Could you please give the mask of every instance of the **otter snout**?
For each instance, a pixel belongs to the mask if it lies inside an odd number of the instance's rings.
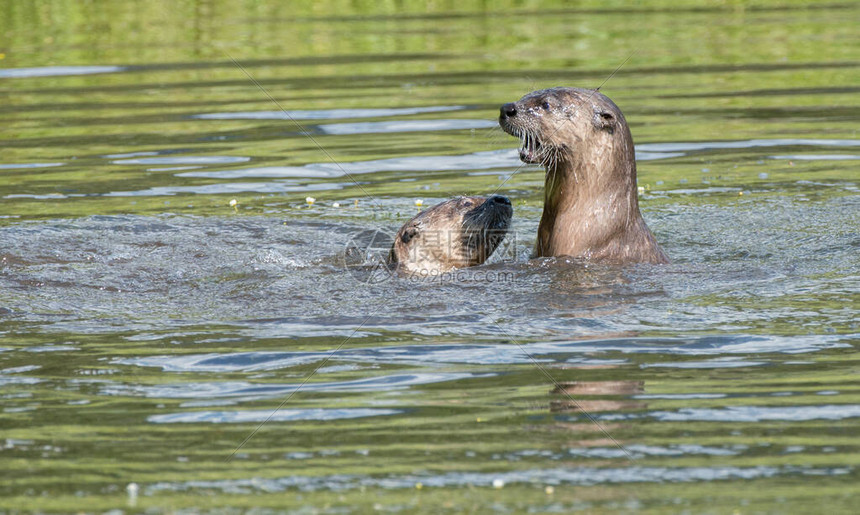
[[[464,217],[464,223],[480,233],[488,229],[501,230],[506,230],[510,223],[513,213],[512,203],[507,197],[500,195],[492,195],[485,200],[481,205],[469,212]]]
[[[492,195],[485,200],[480,206],[467,215],[473,216],[481,220],[480,224],[487,224],[485,218],[489,217],[494,220],[488,224],[495,226],[508,226],[513,213],[512,203],[507,197],[500,195]]]
[[[511,206],[511,202],[507,197],[499,195],[493,195],[488,199],[491,203],[509,206]]]
[[[517,109],[516,104],[511,102],[505,104],[500,107],[500,120],[503,120],[507,118],[515,117],[517,114]]]

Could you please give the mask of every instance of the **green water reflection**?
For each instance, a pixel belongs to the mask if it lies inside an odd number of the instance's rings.
[[[404,512],[618,512],[851,512],[858,496],[858,323],[858,85],[857,4],[796,1],[716,2],[435,2],[428,8],[392,2],[269,2],[249,1],[144,2],[0,1],[0,230],[0,277],[8,289],[0,296],[0,510],[67,512],[273,508],[321,512],[386,510]],[[639,163],[643,211],[682,268],[670,272],[705,282],[711,268],[723,281],[712,289],[642,271],[656,292],[617,293],[599,283],[576,309],[536,287],[510,291],[515,342],[494,330],[490,311],[445,316],[486,289],[423,291],[425,306],[402,291],[360,294],[356,304],[393,298],[406,319],[429,313],[451,322],[449,332],[372,321],[344,350],[410,345],[539,344],[549,332],[564,340],[652,338],[668,350],[673,338],[750,335],[824,344],[822,350],[697,353],[607,350],[546,356],[546,369],[558,382],[576,382],[572,396],[602,424],[599,428],[530,361],[364,361],[334,357],[309,384],[375,380],[417,374],[451,374],[444,380],[386,388],[304,391],[289,398],[288,410],[393,410],[377,416],[271,422],[262,426],[231,460],[227,459],[262,421],[161,423],[152,416],[205,412],[270,412],[321,363],[320,359],[280,366],[166,370],[135,359],[210,355],[239,360],[233,353],[332,352],[345,335],[267,334],[263,322],[198,304],[193,289],[224,282],[224,306],[252,305],[280,278],[250,272],[259,261],[231,261],[225,245],[225,270],[164,272],[166,300],[164,327],[153,331],[148,313],[159,312],[157,278],[108,305],[92,301],[114,285],[94,281],[76,302],[39,293],[69,281],[93,259],[12,247],[13,230],[69,243],[80,219],[97,215],[132,215],[159,221],[256,217],[330,226],[398,225],[409,216],[415,199],[494,191],[516,166],[483,174],[473,158],[462,169],[380,170],[356,175],[362,186],[343,176],[218,179],[189,173],[342,163],[423,156],[461,156],[512,148],[517,143],[493,128],[326,134],[324,124],[447,120],[494,121],[500,105],[537,88],[562,84],[595,87],[611,76],[602,88],[625,112],[637,144],[784,139],[768,147],[707,148]],[[200,114],[280,110],[267,95],[289,111],[450,106],[451,111],[324,120],[211,119]],[[543,200],[543,172],[527,167],[505,182],[501,192],[513,198],[520,229],[533,232]],[[534,339],[521,315],[536,305],[547,319],[609,319],[625,330],[585,336],[534,321]],[[307,290],[283,300],[285,312],[322,309],[308,300],[325,280],[307,277]],[[103,73],[33,76],[61,66],[115,66]],[[358,332],[362,316],[350,323],[332,317],[330,328]],[[80,252],[98,257],[105,248],[81,236]],[[328,302],[352,298],[356,291],[331,286]],[[299,236],[287,234],[283,246],[311,245]],[[657,306],[635,321],[636,307],[651,302]],[[123,255],[103,266],[119,266],[135,257]],[[761,267],[764,277],[750,277],[748,265]],[[125,490],[131,482],[140,486],[136,499]],[[316,196],[318,208],[307,209],[306,196]],[[21,77],[9,70],[40,69]],[[282,189],[254,191],[262,183]],[[188,267],[197,258],[174,258]],[[129,161],[157,157],[167,162]]]

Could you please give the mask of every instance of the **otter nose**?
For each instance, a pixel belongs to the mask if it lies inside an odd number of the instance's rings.
[[[513,103],[507,103],[502,105],[500,109],[500,113],[502,117],[512,117],[516,116],[517,112],[516,105]]]
[[[499,195],[494,195],[490,197],[489,201],[493,203],[510,206],[511,202],[507,197]]]

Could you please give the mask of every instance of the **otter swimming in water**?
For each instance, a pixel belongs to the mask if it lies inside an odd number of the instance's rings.
[[[496,249],[504,239],[512,217],[512,205],[508,197],[494,195],[489,197],[456,197],[423,211],[403,225],[396,235],[387,261],[406,271],[435,273],[482,264]]]
[[[669,263],[668,259],[644,221],[639,210],[634,145],[626,120],[618,107],[607,97],[595,90],[563,87],[534,91],[515,102],[504,104],[500,109],[499,123],[506,132],[521,139],[520,158],[523,162],[542,164],[546,170],[544,207],[538,230],[535,257],[554,256],[571,256],[612,263]]]

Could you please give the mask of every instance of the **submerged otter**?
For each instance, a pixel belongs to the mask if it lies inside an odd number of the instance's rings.
[[[512,206],[510,200],[503,196],[496,195],[488,197],[457,197],[441,203],[421,212],[408,222],[398,231],[389,254],[389,263],[411,272],[437,273],[470,266],[482,264],[496,249],[505,237],[512,215]]]
[[[540,163],[546,168],[544,209],[539,225],[535,256],[571,256],[612,263],[668,263],[669,259],[659,246],[642,217],[639,209],[633,140],[625,119],[619,108],[607,97],[595,90],[560,87],[532,92],[518,101],[501,105],[499,123],[506,132],[521,139],[520,159],[527,163]]]

